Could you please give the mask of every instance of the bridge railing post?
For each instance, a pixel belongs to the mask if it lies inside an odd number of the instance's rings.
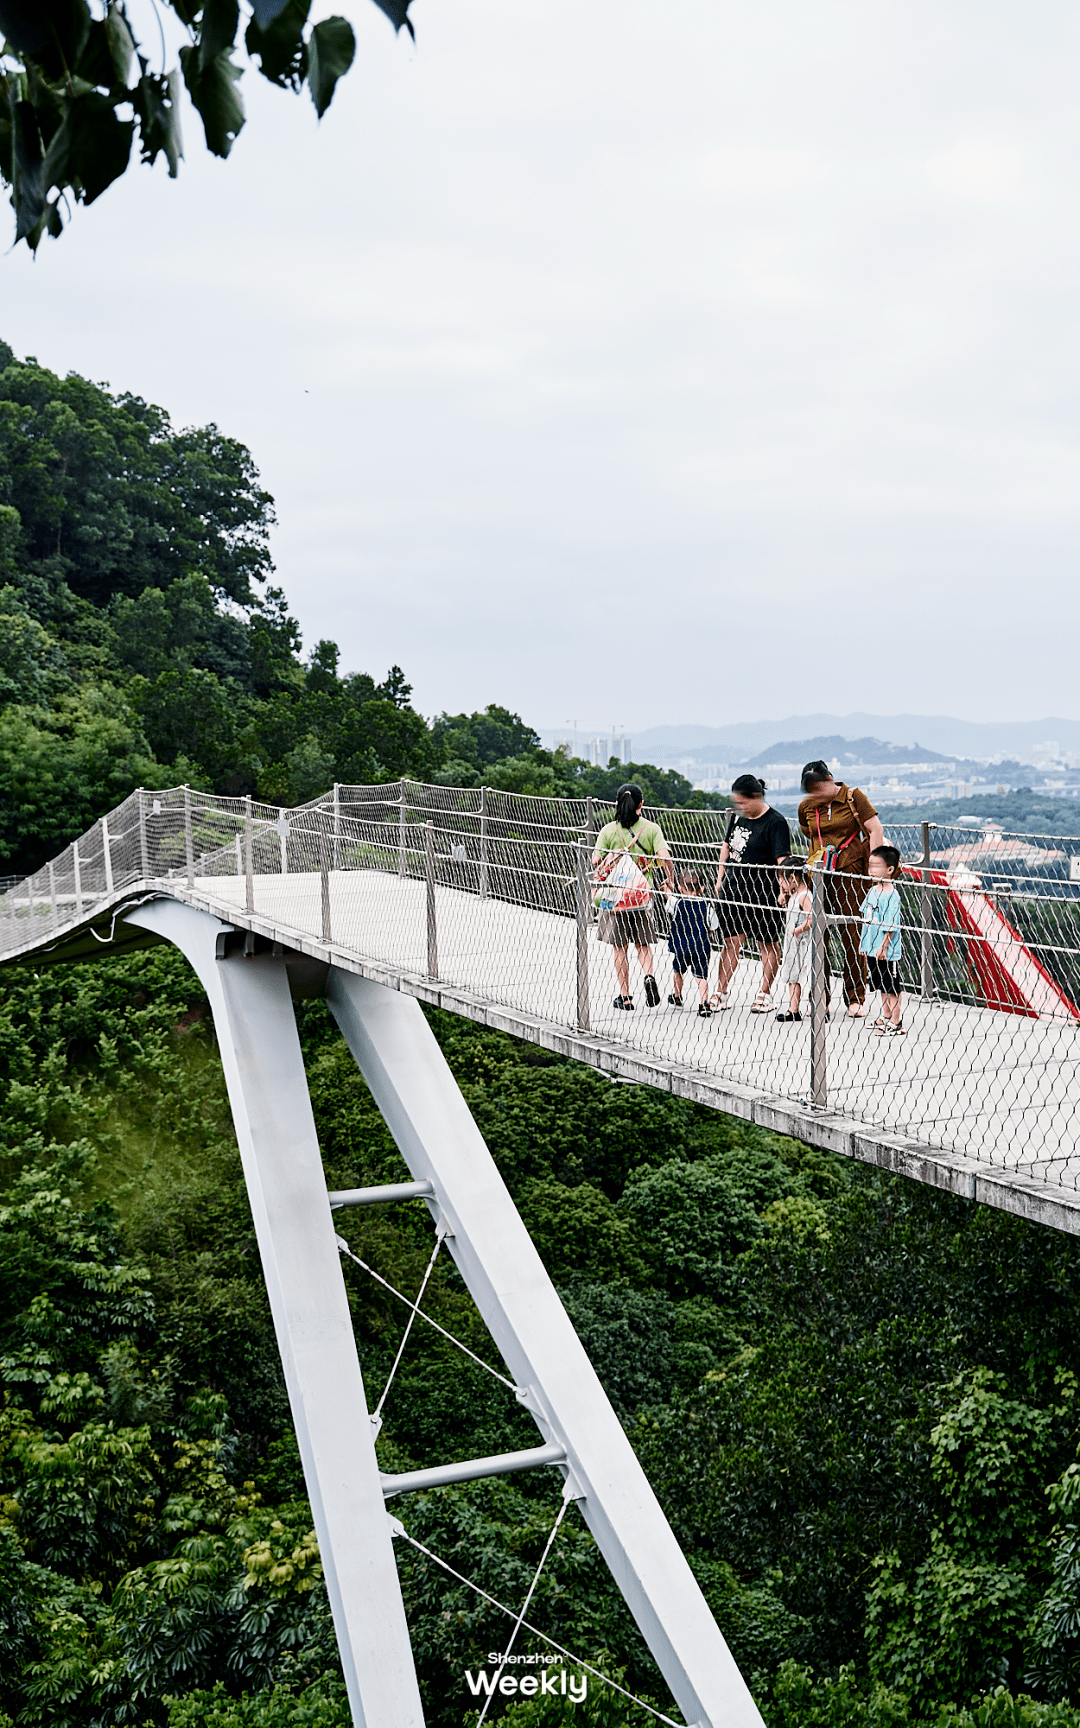
[[[103,850],[103,859],[106,894],[112,894],[114,886],[111,850],[111,843],[107,816],[103,816],[100,821],[100,825]]]
[[[254,910],[253,871],[253,824],[252,801],[250,794],[244,797],[244,864],[245,886],[245,909],[248,913]]]
[[[591,847],[589,836],[582,836],[578,841],[576,851],[576,1023],[578,1032],[590,1030],[590,988],[588,955],[589,901],[589,862]]]
[[[321,903],[321,925],[323,941],[328,943],[331,939],[330,873],[329,869],[330,855],[329,813],[321,806],[317,810],[319,848]]]
[[[810,1028],[811,1040],[811,1075],[810,1096],[813,1107],[824,1108],[827,1104],[827,1019],[828,1007],[829,933],[827,903],[827,873],[819,864],[812,876]]]
[[[194,866],[191,792],[189,787],[186,783],[183,789],[184,797],[184,832],[186,876],[187,888],[192,889],[194,885]]]
[[[137,793],[138,803],[139,836],[140,848],[140,875],[145,881],[149,876],[150,872],[149,867],[146,801],[144,788],[139,788]]]
[[[483,785],[480,790],[479,822],[480,848],[479,896],[482,900],[488,897],[488,845],[487,788]]]
[[[425,869],[426,891],[427,953],[428,979],[438,981],[438,960],[435,885],[434,823],[429,819],[425,828]]]
[[[585,842],[590,854],[590,863],[593,844],[597,831],[597,825],[595,811],[595,798],[589,794],[586,798]],[[596,918],[595,908],[590,900],[587,910],[587,915],[589,922],[595,922]]]
[[[931,824],[925,821],[921,824],[922,834],[921,883],[920,900],[921,941],[920,964],[920,993],[923,1000],[930,1000],[934,995],[932,926],[933,904],[932,892],[929,879],[931,864],[930,835]]]

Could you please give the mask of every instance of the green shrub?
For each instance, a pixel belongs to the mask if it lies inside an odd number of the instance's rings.
[[[298,1692],[286,1685],[276,1685],[265,1690],[236,1697],[228,1695],[219,1681],[211,1690],[201,1690],[168,1699],[167,1728],[352,1728],[352,1719],[343,1683],[338,1678],[324,1678]]]

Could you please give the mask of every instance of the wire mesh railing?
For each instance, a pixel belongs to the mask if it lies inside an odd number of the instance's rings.
[[[44,950],[134,892],[171,891],[227,916],[247,914],[279,933],[575,1031],[601,1036],[648,1058],[839,1113],[857,1122],[1075,1187],[1080,1179],[1080,1142],[1074,1100],[1080,1014],[1080,840],[911,824],[886,829],[903,857],[884,979],[868,937],[870,880],[836,871],[782,879],[773,866],[741,865],[716,886],[727,811],[655,810],[671,860],[652,867],[641,905],[619,908],[597,877],[593,849],[613,807],[595,799],[564,800],[400,782],[375,786],[343,786],[297,809],[179,789],[136,792],[47,865],[0,895],[0,958]]]

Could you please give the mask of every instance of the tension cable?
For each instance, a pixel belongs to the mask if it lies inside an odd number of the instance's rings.
[[[436,1240],[415,1301],[410,1305],[411,1311],[400,1341],[399,1346],[381,1395],[372,1414],[372,1420],[377,1421],[381,1416],[381,1412],[403,1354],[422,1299],[433,1270],[443,1238],[443,1231],[439,1229],[436,1233]]]
[[[505,1649],[499,1660],[499,1671],[504,1668],[532,1599],[542,1571],[571,1500],[571,1483],[568,1477],[564,1485],[561,1505],[555,1522],[549,1535],[540,1560],[528,1589],[522,1608],[516,1619]],[[494,1687],[486,1698],[475,1728],[482,1728],[494,1693]]]
[[[684,1724],[678,1723],[578,1656],[523,1618],[521,1626],[599,1681],[613,1689],[670,1728],[685,1728]],[[395,1517],[390,1519],[393,1536],[400,1536],[418,1551],[461,1584],[472,1590],[498,1610],[511,1618],[517,1618],[516,1611],[504,1605],[473,1581],[460,1573],[423,1544],[409,1534]]]
[[[431,1326],[472,1360],[517,1395],[519,1388],[502,1374],[493,1368],[466,1345],[398,1290],[354,1252],[340,1235],[336,1239],[340,1251],[346,1255],[368,1273],[392,1294],[412,1309],[418,1317]]]

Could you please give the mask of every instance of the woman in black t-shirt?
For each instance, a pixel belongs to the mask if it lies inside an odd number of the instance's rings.
[[[714,1007],[727,1007],[727,990],[737,965],[743,940],[757,941],[763,964],[762,986],[750,1010],[755,1013],[768,1013],[772,1007],[770,990],[781,960],[784,917],[779,905],[779,881],[776,864],[791,851],[790,829],[785,818],[766,803],[764,783],[752,774],[741,775],[732,785],[733,816],[720,854],[716,883],[718,919],[723,945]]]

